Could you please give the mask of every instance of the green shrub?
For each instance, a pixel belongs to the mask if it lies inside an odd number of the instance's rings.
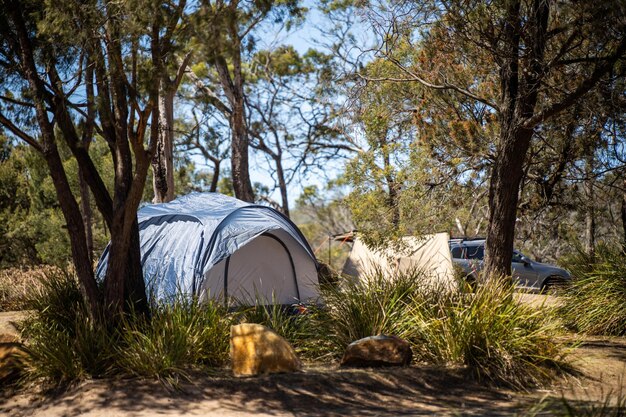
[[[538,384],[553,378],[555,372],[565,365],[563,348],[553,338],[560,331],[551,311],[545,308],[537,308],[524,304],[513,296],[514,285],[508,281],[488,281],[479,286],[474,293],[457,293],[451,295],[451,299],[439,304],[440,312],[426,328],[429,334],[425,341],[424,349],[430,348],[432,356],[448,362],[465,364],[477,378],[522,388]]]
[[[467,293],[463,288],[451,289],[425,283],[424,275],[418,271],[398,274],[390,281],[379,271],[360,282],[349,282],[337,289],[326,289],[323,293],[326,304],[326,317],[319,325],[326,326],[336,355],[340,354],[350,342],[361,338],[379,334],[393,334],[406,339],[411,343],[415,360],[419,362],[465,365],[477,378],[518,387],[524,387],[550,379],[564,363],[564,349],[552,339],[558,330],[548,309],[538,309],[521,304],[513,296],[513,285],[505,282],[486,282],[473,293]]]
[[[580,332],[593,335],[609,335],[622,336],[626,335],[626,263],[624,263],[624,254],[621,249],[600,245],[593,256],[580,251],[574,257],[570,259],[567,266],[572,271],[574,278],[572,285],[566,291],[563,298],[563,304],[560,311],[566,322],[573,329]]]
[[[88,376],[93,377],[103,376],[109,370],[112,354],[112,350],[116,343],[116,335],[92,319],[89,315],[76,279],[72,274],[55,269],[46,272],[39,280],[39,284],[32,289],[25,304],[34,313],[22,324],[22,334],[25,338],[30,356],[27,362],[27,374],[32,378],[43,378],[58,382],[66,382]]]
[[[201,303],[196,299],[189,300],[179,296],[173,303],[159,303],[153,307],[150,321],[148,322],[131,314],[124,322],[119,331],[120,342],[116,348],[114,361],[117,370],[127,375],[150,377],[171,381],[180,376],[185,376],[189,368],[200,367],[210,368],[223,365],[228,356],[229,346],[229,330],[230,322],[224,307],[212,302]]]
[[[48,380],[57,383],[63,383],[88,377],[101,377],[107,375],[146,376],[172,381],[192,368],[210,368],[222,365],[228,357],[230,319],[225,308],[213,303],[200,303],[196,300],[177,299],[172,303],[157,303],[153,305],[149,323],[142,317],[130,311],[115,327],[102,320],[94,320],[89,315],[75,276],[61,271],[53,271],[42,278],[36,290],[32,291],[27,302],[28,308],[34,312],[23,324],[21,330],[30,354],[25,366],[27,378]]]
[[[240,322],[254,322],[268,326],[291,342],[302,357],[318,360],[326,356],[339,357],[349,343],[364,337],[380,334],[394,334],[411,342],[416,362],[466,366],[477,378],[524,388],[550,378],[563,363],[563,348],[552,339],[558,329],[549,311],[520,304],[513,295],[513,285],[501,282],[486,282],[473,293],[428,284],[420,271],[398,274],[392,281],[379,271],[360,281],[345,281],[335,286],[321,287],[323,306],[307,306],[305,314],[296,314],[278,305],[260,301],[258,305],[229,313],[224,305],[214,302],[201,302],[181,297],[169,303],[154,303],[149,320],[130,312],[116,327],[106,326],[88,316],[76,279],[68,273],[49,274],[32,294],[29,306],[34,312],[24,325],[23,332],[32,356],[27,365],[27,374],[32,378],[43,378],[59,382],[106,375],[142,376],[172,382],[194,369],[211,369],[224,364],[228,357],[230,324]]]

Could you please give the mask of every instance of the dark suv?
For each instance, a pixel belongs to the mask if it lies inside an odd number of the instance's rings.
[[[517,250],[514,250],[511,268],[517,286],[529,290],[542,291],[554,287],[561,286],[567,283],[571,280],[570,274],[564,269],[554,266],[537,262],[530,259]],[[477,277],[477,273],[482,269],[485,252],[485,239],[451,239],[449,243],[453,262],[460,267],[466,275],[466,279],[470,282],[475,282]]]

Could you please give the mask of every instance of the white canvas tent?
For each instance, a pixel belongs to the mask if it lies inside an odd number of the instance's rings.
[[[357,278],[366,276],[380,270],[392,279],[395,274],[415,268],[423,271],[430,283],[442,284],[450,288],[456,285],[454,277],[453,267],[449,244],[449,233],[438,233],[419,237],[410,236],[404,237],[397,250],[391,248],[380,251],[370,249],[363,241],[356,237],[350,254],[344,265],[343,274]]]
[[[231,297],[245,304],[252,304],[257,296],[263,301],[290,304],[316,299],[318,295],[317,261],[307,241],[297,227],[285,216],[272,208],[248,203],[216,193],[193,193],[168,203],[144,206],[138,213],[142,262],[144,277],[149,293],[159,299],[166,299],[180,293],[197,296],[201,299]],[[104,277],[108,258],[108,247],[100,259],[97,271],[98,277]]]

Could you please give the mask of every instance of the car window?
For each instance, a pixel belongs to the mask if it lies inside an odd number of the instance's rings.
[[[483,260],[484,258],[484,246],[469,246],[465,249],[467,249],[467,259],[474,259]]]
[[[451,248],[451,253],[453,258],[458,259],[463,259],[464,257],[463,252],[463,248],[460,246],[455,246]]]

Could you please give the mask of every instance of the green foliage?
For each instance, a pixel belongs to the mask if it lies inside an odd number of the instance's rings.
[[[228,357],[230,320],[225,309],[216,303],[209,302],[201,303],[197,299],[189,300],[181,296],[172,303],[155,305],[149,321],[142,320],[131,314],[124,322],[119,332],[120,342],[115,350],[115,366],[121,372],[127,375],[150,377],[171,381],[180,376],[185,376],[190,367],[201,367],[210,368],[223,365]]]
[[[455,217],[462,219],[462,223],[468,224],[474,220],[471,206],[480,190],[484,178],[455,153],[444,150],[445,164],[438,160],[437,151],[431,146],[433,133],[425,130],[424,126],[432,127],[436,120],[428,116],[428,123],[421,121],[418,111],[427,102],[428,92],[414,84],[383,81],[361,86],[358,97],[360,105],[354,115],[355,122],[361,128],[366,140],[366,147],[346,165],[343,180],[352,189],[346,200],[357,228],[368,245],[372,247],[380,247],[392,240],[408,235],[418,235],[451,230],[455,225]],[[401,78],[405,75],[394,65],[383,60],[373,60],[362,70],[365,76],[378,79]],[[411,59],[410,49],[394,50],[398,60]]]
[[[64,223],[60,212],[56,207],[55,192],[48,174],[44,168],[45,164],[36,152],[25,146],[16,146],[6,142],[4,146],[6,150],[5,157],[0,162],[0,268],[37,264],[42,262],[53,263],[64,263],[68,257],[68,238],[61,228]]]
[[[201,304],[198,300],[177,299],[173,303],[152,305],[150,322],[131,311],[116,328],[111,328],[102,317],[94,320],[89,314],[74,276],[58,270],[46,274],[37,287],[32,290],[27,307],[34,312],[22,325],[22,332],[30,355],[26,364],[27,378],[62,383],[90,377],[113,375],[153,377],[172,383],[179,377],[186,375],[186,371],[196,368],[211,369],[224,363],[228,355],[230,319],[224,308],[211,302]]]
[[[396,275],[393,280],[387,279],[381,270],[361,282],[345,282],[341,288],[325,288],[323,294],[327,306],[326,315],[321,318],[322,326],[326,326],[335,354],[340,354],[349,343],[360,338],[384,333],[397,335],[411,342],[415,361],[428,363],[465,365],[476,378],[499,384],[523,388],[550,380],[565,365],[563,347],[552,339],[558,330],[551,312],[545,308],[539,309],[522,304],[514,298],[512,286],[501,282],[489,282],[473,293],[433,286],[424,282],[424,274],[417,271]]]
[[[561,311],[568,325],[576,330],[587,334],[598,335],[613,335],[622,336],[626,335],[626,266],[624,262],[624,254],[621,248],[607,245],[599,245],[592,255],[580,250],[565,263],[574,276],[573,284],[564,293],[564,301]]]
[[[467,366],[478,379],[485,379],[494,383],[502,382],[521,388],[549,381],[557,370],[566,365],[563,361],[565,354],[562,347],[553,339],[559,331],[558,322],[548,308],[537,308],[523,304],[515,298],[513,285],[507,282],[488,282],[477,288],[474,293],[458,293],[438,302],[436,314],[432,315],[432,309],[417,320],[428,328],[427,337],[423,339],[428,355],[446,362],[461,363]]]
[[[326,263],[333,269],[340,270],[349,252],[350,246],[344,242],[329,241],[330,236],[336,235],[352,231],[354,228],[349,211],[345,204],[343,194],[339,191],[334,182],[330,182],[327,189],[322,191],[315,185],[305,187],[296,201],[296,208],[291,213],[291,218],[297,225],[310,243],[318,258]]]
[[[41,264],[49,264],[64,267],[71,256],[69,238],[66,230],[65,221],[56,199],[56,192],[44,160],[35,150],[25,145],[7,144],[6,158],[0,161],[0,195],[7,198],[0,198],[0,268],[31,266]],[[103,140],[95,140],[90,147],[90,154],[108,186],[112,186],[113,167],[108,148]],[[94,248],[99,253],[109,240],[102,220],[92,199]],[[79,195],[78,187],[78,167],[76,161],[70,157],[68,150],[61,146],[60,148],[69,181],[75,195]]]
[[[323,306],[298,306],[296,310],[257,299],[257,305],[230,312],[220,303],[179,298],[167,304],[159,303],[152,306],[149,321],[130,312],[116,328],[107,327],[104,320],[93,320],[88,314],[75,278],[70,274],[59,271],[48,273],[33,292],[29,307],[34,313],[23,325],[23,333],[31,357],[26,366],[28,378],[65,382],[90,377],[113,375],[150,377],[173,383],[193,369],[210,370],[224,365],[229,355],[229,325],[240,322],[259,323],[272,329],[292,343],[301,356],[313,360],[341,355],[348,344],[360,338],[381,334],[394,334],[411,342],[415,361],[422,363],[464,365],[475,377],[493,383],[525,388],[548,380],[564,367],[564,348],[553,339],[559,330],[551,311],[522,304],[515,298],[512,286],[501,282],[489,282],[470,293],[429,283],[420,271],[397,274],[392,281],[380,270],[361,281],[344,281],[339,286],[326,285],[321,287]]]
[[[27,305],[28,309],[34,312],[23,325],[22,334],[26,339],[30,355],[27,367],[29,378],[37,379],[41,378],[61,383],[67,382],[89,376],[94,377],[103,376],[108,368],[116,341],[116,337],[89,316],[76,278],[69,273],[59,270],[51,270],[41,277],[38,285],[32,289]]]

